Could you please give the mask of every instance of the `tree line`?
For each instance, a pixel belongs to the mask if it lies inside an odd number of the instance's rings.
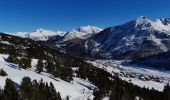
[[[56,90],[53,84],[53,83],[50,82],[49,85],[47,82],[43,82],[42,78],[39,82],[36,80],[30,81],[32,80],[28,77],[24,77],[21,82],[21,85],[16,85],[16,83],[14,83],[11,79],[7,78],[6,81],[4,88],[5,89],[0,89],[0,100],[62,100],[62,99],[59,92],[56,92]]]
[[[110,98],[110,100],[170,100],[170,87],[169,85],[165,86],[163,91],[161,92],[154,89],[149,89],[144,87],[142,88],[138,86],[128,82],[120,79],[119,77],[111,75],[111,74],[99,68],[95,67],[90,64],[89,65],[85,64],[84,63],[84,67],[83,64],[76,72],[78,77],[88,80],[93,83],[93,84],[97,86],[97,87],[94,91],[93,95],[95,96],[94,100],[101,100],[106,96]]]

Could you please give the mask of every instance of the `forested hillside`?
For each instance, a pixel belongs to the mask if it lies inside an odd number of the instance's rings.
[[[93,90],[94,100],[101,100],[105,97],[110,97],[110,100],[135,100],[138,98],[145,100],[169,100],[169,94],[170,90],[168,85],[163,93],[155,90],[150,90],[145,88],[141,88],[129,82],[123,81],[117,77],[84,61],[75,57],[73,57],[65,53],[63,53],[51,47],[45,45],[39,42],[34,41],[29,39],[20,38],[18,37],[0,33],[0,54],[5,54],[9,55],[6,60],[6,62],[14,63],[19,65],[19,69],[27,69],[31,67],[31,59],[38,59],[38,63],[36,67],[36,72],[41,74],[43,72],[49,73],[54,77],[59,78],[66,81],[71,83],[74,77],[79,77],[79,78],[87,80],[95,85],[97,88],[93,89],[88,87]],[[8,79],[7,78],[5,87],[2,90],[1,88],[0,97],[3,100],[48,100],[60,100],[60,91],[56,92],[54,88],[52,83],[48,84],[42,80],[38,82],[36,80],[32,81],[28,77],[22,76],[24,77],[20,84],[17,88],[15,84],[12,80]],[[8,76],[9,72],[5,74],[5,71],[1,71],[1,77]],[[33,90],[35,92],[29,92]],[[76,68],[76,70],[72,69]]]

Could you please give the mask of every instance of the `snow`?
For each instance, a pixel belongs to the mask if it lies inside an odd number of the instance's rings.
[[[148,28],[148,24],[151,23],[151,19],[150,21],[147,17],[142,16],[137,18],[135,27],[139,27],[143,29],[141,30],[147,29]]]
[[[164,25],[160,19],[157,19],[154,23],[153,21],[153,25],[154,29],[161,31],[165,31],[170,32],[170,22],[168,25]]]
[[[136,96],[135,100],[144,100],[138,96]]]
[[[9,45],[11,44],[7,41],[3,41],[0,35],[0,43],[8,45]]]
[[[114,75],[118,75],[121,79],[132,83],[141,87],[145,87],[151,89],[153,88],[160,91],[163,91],[164,86],[168,83],[170,83],[170,72],[166,71],[162,71],[146,68],[139,66],[126,65],[122,65],[122,61],[123,62],[125,61],[109,60],[97,60],[93,61],[88,61],[88,62],[93,64],[93,65],[106,71]]]
[[[55,31],[47,30],[40,28],[33,32],[16,32],[15,35],[18,36],[22,37],[23,38],[29,38],[35,40],[46,41],[51,37],[55,36],[59,36],[63,37],[64,35],[64,40],[62,41],[66,41],[78,38],[82,39],[86,39],[97,33],[98,33],[103,30],[97,27],[88,25],[89,26],[81,26],[80,28],[76,29],[71,29],[73,30],[66,32],[68,33],[60,31]]]
[[[71,30],[72,31],[67,32],[65,36],[64,37],[64,41],[72,40],[73,39],[78,39],[76,38],[81,39],[86,39],[100,32],[101,31],[103,30],[97,27],[88,25],[89,26],[81,26],[80,28]]]
[[[80,32],[91,33],[97,33],[101,31],[102,31],[102,29],[95,26],[87,25],[89,26],[82,26],[78,29]]]
[[[0,43],[8,45],[9,45],[11,44],[7,41],[0,41]]]
[[[162,22],[167,19],[157,19],[154,21],[151,20],[146,17],[142,16],[140,17],[138,17],[136,21],[136,26],[134,27],[139,27],[143,30],[148,29],[154,29],[162,32],[166,31],[164,32],[170,32],[170,23],[166,25]]]
[[[94,85],[89,82],[78,78],[74,78],[73,82],[69,83],[62,80],[58,78],[55,79],[51,77],[48,73],[43,73],[39,74],[35,72],[33,68],[37,63],[37,59],[32,59],[32,64],[31,62],[32,68],[26,70],[24,69],[16,69],[19,67],[17,67],[18,65],[6,62],[5,62],[4,58],[6,58],[9,56],[7,55],[0,54],[0,68],[2,68],[6,71],[8,75],[4,77],[1,77],[0,75],[0,87],[4,87],[6,78],[8,78],[12,79],[15,83],[19,85],[21,81],[21,80],[24,76],[28,76],[29,77],[33,80],[36,79],[39,81],[39,80],[43,79],[43,81],[50,83],[48,82],[52,82],[53,83],[56,89],[56,91],[59,91],[61,95],[62,98],[65,98],[66,96],[70,96],[70,100],[86,100],[88,98],[92,100],[94,96],[92,94],[95,87]]]
[[[162,42],[161,44],[161,39],[156,38],[153,34],[151,34],[151,38],[163,51],[166,52],[168,51],[168,49]]]
[[[139,53],[140,56],[141,50],[144,54],[146,51],[146,55],[143,56],[149,56],[156,52],[152,52],[155,50],[156,50],[160,52],[165,52],[169,50],[170,49],[168,46],[168,42],[164,42],[167,41],[169,41],[170,33],[170,19],[158,19],[155,21],[149,19],[149,18],[142,16],[140,17],[127,23],[121,25],[106,29],[100,34],[91,38],[86,40],[84,47],[85,50],[90,52],[92,56],[93,55],[96,54],[97,56],[101,56],[106,58],[108,57],[104,55],[101,55],[101,52],[105,52],[109,54],[114,58],[116,58],[115,55],[120,55],[124,53],[128,56],[127,57],[126,59],[130,59],[134,57],[133,53],[130,52]],[[100,45],[95,45],[95,44],[99,44]],[[153,45],[153,48],[149,48],[152,47]]]
[[[32,69],[35,71],[36,70],[36,66],[38,62],[38,59],[31,59],[31,68],[32,66],[31,70]]]
[[[104,97],[103,100],[109,100],[109,97]]]
[[[154,88],[156,90],[163,91],[165,84],[160,83],[152,81],[144,81],[134,78],[121,77],[122,80],[125,80],[129,82],[130,79],[132,81],[130,82],[141,87],[149,88],[150,89]]]
[[[35,31],[33,32],[16,32],[15,35],[18,36],[19,36],[23,38],[30,38],[34,40],[37,40],[46,41],[50,38],[49,37],[57,35],[60,36],[64,36],[65,32],[59,31],[55,31],[47,30],[40,28]]]

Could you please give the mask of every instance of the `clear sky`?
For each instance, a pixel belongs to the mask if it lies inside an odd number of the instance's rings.
[[[146,16],[152,19],[165,17],[164,18],[170,17],[170,0],[0,0],[0,31],[5,32],[29,31],[33,31],[37,28],[42,28],[54,30],[59,30],[66,31],[80,26],[89,25],[93,25],[104,28],[107,27],[124,23],[139,16]]]

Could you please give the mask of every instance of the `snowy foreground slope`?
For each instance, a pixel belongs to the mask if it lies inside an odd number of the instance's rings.
[[[39,74],[34,71],[34,66],[35,66],[37,61],[36,59],[32,59],[32,68],[26,70],[22,69],[19,70],[17,67],[18,67],[18,65],[6,62],[4,59],[5,58],[9,55],[6,55],[0,54],[0,69],[2,68],[6,71],[8,75],[5,77],[1,77],[0,75],[0,87],[4,87],[6,78],[9,78],[13,80],[17,87],[18,85],[19,87],[22,78],[25,76],[29,76],[33,81],[34,79],[39,80],[44,79],[42,80],[49,83],[51,82],[53,83],[56,89],[56,91],[59,91],[63,99],[64,98],[67,96],[71,97],[70,98],[70,100],[86,100],[87,98],[92,99],[93,99],[93,94],[92,96],[93,90],[90,90],[89,87],[94,90],[95,86],[87,81],[78,78],[74,78],[73,82],[69,83],[57,78],[52,78],[49,74],[45,73],[43,73]]]
[[[95,66],[107,71],[108,72],[119,77],[123,80],[125,80],[141,87],[145,87],[151,89],[153,88],[160,91],[163,91],[165,85],[169,83],[170,83],[170,72],[166,71],[162,71],[146,68],[133,65],[125,65],[121,63],[124,61],[110,60],[97,60],[93,61],[87,61]]]

